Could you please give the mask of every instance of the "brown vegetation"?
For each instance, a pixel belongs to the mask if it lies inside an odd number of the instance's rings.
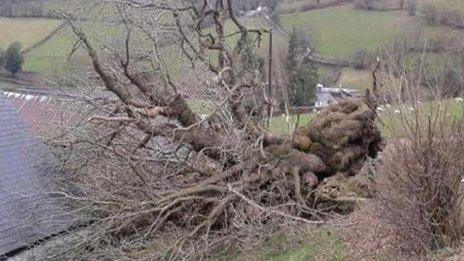
[[[353,2],[353,0],[326,0],[322,2],[320,0],[315,3],[311,2],[307,3],[300,3],[295,7],[281,7],[281,12],[285,14],[286,13],[306,12],[314,10],[322,9],[327,8],[338,6],[346,4]]]
[[[396,131],[401,134],[401,139],[389,140],[389,145],[382,153],[375,171],[374,198],[370,201],[362,204],[349,219],[340,221],[342,225],[344,238],[350,250],[350,256],[360,259],[369,259],[389,256],[402,259],[423,259],[435,251],[444,248],[459,248],[463,233],[462,190],[462,171],[464,164],[462,157],[463,153],[462,124],[451,125],[452,120],[444,114],[436,112],[425,121],[407,120],[398,123]]]
[[[391,88],[381,93],[389,98],[395,108],[395,114],[382,116],[382,123],[388,125],[387,131],[393,137],[388,140],[388,145],[381,153],[372,169],[374,183],[372,187],[373,199],[365,203],[348,220],[343,220],[342,223],[350,223],[344,232],[345,238],[353,256],[359,259],[370,259],[389,256],[401,259],[424,259],[445,248],[450,249],[459,249],[463,234],[462,181],[464,164],[463,157],[463,132],[462,113],[456,114],[448,110],[446,102],[439,100],[433,100],[433,104],[424,104],[424,97],[429,97],[429,94],[424,95],[415,74],[398,74],[398,76],[382,77],[383,83]],[[392,64],[385,64],[383,70],[391,70]],[[440,87],[437,85],[435,97],[440,97]]]
[[[405,0],[357,0],[355,3],[355,8],[369,10],[381,11],[400,10],[405,8]]]
[[[257,69],[247,70],[247,59],[252,59],[243,50],[249,47],[249,37],[259,37],[266,32],[247,29],[234,15],[230,8],[231,1],[216,0],[214,7],[208,5],[177,7],[166,5],[145,5],[130,1],[123,5],[115,4],[128,31],[121,53],[112,53],[110,57],[119,59],[116,64],[92,45],[86,35],[69,15],[63,15],[88,53],[96,73],[106,89],[118,99],[92,102],[93,110],[81,110],[83,121],[71,128],[52,143],[61,154],[66,169],[75,173],[75,183],[79,188],[76,193],[68,195],[83,211],[94,219],[91,235],[85,243],[93,249],[84,253],[82,246],[73,250],[89,256],[102,254],[110,250],[112,243],[118,248],[122,242],[132,242],[119,254],[126,255],[140,247],[137,242],[151,242],[161,230],[175,235],[171,244],[155,255],[173,258],[184,258],[211,254],[211,250],[219,246],[219,238],[228,241],[250,224],[275,224],[285,221],[320,224],[333,208],[318,208],[318,201],[337,200],[333,195],[328,195],[319,183],[335,175],[348,179],[359,171],[368,157],[374,157],[380,149],[381,138],[376,126],[375,99],[350,99],[326,109],[311,123],[289,136],[275,137],[264,127],[265,117],[261,108],[273,100],[262,93],[262,85],[255,76]],[[152,25],[138,20],[131,11],[139,8],[156,12],[169,12],[176,25],[176,32],[174,36],[182,46],[181,50],[194,65],[207,70],[202,74],[217,78],[203,86],[199,93],[218,96],[210,100],[214,105],[206,117],[199,117],[181,91],[184,87],[177,85],[160,63],[162,81],[139,77],[131,55],[131,32],[139,27],[157,45],[158,38],[153,36]],[[237,30],[239,48],[231,50],[225,46],[224,23],[226,17],[230,17]],[[204,18],[210,16],[215,20],[215,32],[205,37],[199,25]],[[211,63],[204,50],[218,52],[218,62]],[[191,39],[190,33],[196,33],[195,41]],[[201,251],[191,251],[199,246]]]
[[[413,120],[404,139],[391,142],[382,159],[383,162],[379,170],[378,189],[378,196],[383,218],[389,223],[393,225],[397,232],[411,250],[419,251],[440,248],[446,246],[458,246],[462,236],[462,188],[461,181],[464,167],[463,154],[463,138],[461,124],[449,126],[449,118],[441,113],[428,117],[427,121]]]
[[[434,3],[427,3],[422,7],[422,12],[428,24],[433,25],[442,25],[451,27],[456,28],[464,28],[464,15],[462,11],[458,9],[450,9],[443,7],[438,6]]]

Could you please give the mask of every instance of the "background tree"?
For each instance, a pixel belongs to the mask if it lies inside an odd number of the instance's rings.
[[[11,44],[10,45],[6,51],[4,61],[5,65],[5,69],[9,71],[13,76],[22,69],[22,66],[24,62],[24,58],[20,51],[22,47],[20,43],[16,42]]]
[[[9,17],[13,15],[13,1],[11,0],[3,0],[1,5],[0,6],[0,15]]]
[[[44,0],[37,0],[33,1],[27,0],[2,0],[0,6],[0,15],[10,17],[41,17],[44,15],[43,8]]]
[[[288,49],[287,62],[286,66],[288,71],[291,71],[297,68],[298,64],[297,60],[298,50],[298,45],[299,47],[298,41],[298,37],[297,32],[295,27],[294,26],[290,35],[289,34]]]
[[[317,65],[307,59],[303,59],[311,53],[310,40],[301,32],[293,28],[289,38],[289,43],[287,59],[287,71],[289,76],[288,83],[288,89],[290,104],[294,106],[309,106],[313,104],[315,97],[316,85],[318,82],[319,78]]]
[[[416,11],[416,1],[414,0],[408,0],[407,5],[407,7],[408,15],[413,16],[415,15]]]
[[[277,0],[270,0],[268,4],[269,12],[270,19],[275,23],[279,25],[280,25],[280,2]]]
[[[1,47],[0,49],[0,69],[4,68],[5,62],[5,52]]]
[[[297,106],[308,106],[313,105],[315,101],[316,85],[318,81],[318,68],[312,63],[308,64],[301,66],[294,71],[290,77],[291,95],[290,96],[292,105]]]

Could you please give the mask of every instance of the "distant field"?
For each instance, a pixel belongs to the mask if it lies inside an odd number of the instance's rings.
[[[383,112],[379,112],[380,118],[378,125],[383,135],[387,137],[398,135],[397,131],[398,121],[401,120],[413,120],[413,112],[410,106],[405,105],[403,106],[393,106],[389,108],[385,108]],[[430,102],[425,102],[421,107],[421,112],[424,113],[421,117],[426,118],[426,113],[435,112],[438,105],[442,112],[446,112],[449,122],[462,120],[464,116],[464,103],[451,98],[450,100],[444,100],[438,103],[434,101]],[[277,135],[290,134],[289,124],[294,126],[297,120],[297,116],[293,115],[287,123],[285,116],[276,117],[272,119],[270,128],[271,132]],[[300,121],[299,126],[304,126],[316,117],[316,113],[309,113],[300,115]]]
[[[315,118],[316,114],[317,113],[308,113],[306,114],[301,114],[300,117],[299,122],[297,115],[291,115],[291,116],[287,122],[287,120],[285,116],[274,117],[271,121],[270,128],[271,132],[274,134],[278,135],[289,134],[290,132],[290,125],[292,130],[293,129],[298,121],[298,126],[301,126],[300,127],[305,125]]]
[[[372,81],[373,81],[371,72],[366,70],[358,70],[350,68],[346,68],[342,70],[342,73],[339,81],[338,84],[340,84],[346,88],[351,88],[356,89],[361,91],[365,91],[364,90],[372,87]]]
[[[64,56],[63,50],[67,49],[70,46],[72,46],[73,40],[70,36],[71,36],[67,28],[64,28],[49,40],[43,45],[38,47],[26,54],[26,63],[23,68],[29,71],[36,71],[35,65],[36,66],[40,67],[40,64],[36,64],[37,62],[36,60],[46,57],[50,58],[55,57]]]
[[[75,37],[72,33],[69,28],[65,27],[57,34],[44,44],[27,53],[25,57],[25,63],[23,67],[24,70],[39,73],[41,76],[50,77],[63,74],[68,72],[72,69],[78,70],[82,68],[82,66],[89,65],[88,58],[84,56],[83,50],[79,50],[68,60],[67,56],[71,51],[75,41]]]
[[[354,52],[362,50],[369,51],[373,51],[377,49],[379,45],[384,44],[391,40],[401,32],[405,25],[414,20],[414,18],[407,16],[406,12],[402,11],[378,12],[372,12],[354,9],[352,6],[337,7],[293,14],[283,15],[281,19],[281,23],[287,30],[291,30],[292,26],[302,29],[315,41],[318,53],[326,57],[347,60],[351,58]]]
[[[24,70],[34,72],[46,77],[64,76],[71,72],[79,72],[83,73],[87,71],[82,69],[87,68],[91,65],[90,60],[86,52],[80,44],[70,57],[69,55],[75,47],[76,37],[70,27],[66,26],[50,39],[41,45],[27,53],[25,59]],[[111,45],[114,39],[125,37],[121,32],[121,27],[115,26],[104,26],[98,22],[88,21],[79,25],[86,34],[92,44],[99,49],[105,45]]]
[[[419,21],[418,17],[410,17],[403,11],[374,12],[362,10],[356,10],[350,5],[341,6],[313,11],[281,15],[281,25],[289,32],[294,26],[306,32],[309,37],[316,45],[316,52],[325,57],[346,60],[350,60],[356,51],[374,51],[380,46],[386,44],[405,31],[406,27]],[[58,34],[41,46],[27,53],[24,69],[30,71],[38,73],[42,76],[48,77],[63,76],[70,72],[81,72],[83,68],[88,68],[90,64],[87,54],[82,50],[77,51],[69,61],[66,56],[73,48],[75,37],[68,28],[64,28]],[[344,69],[340,81],[336,84],[362,89],[370,87],[371,83],[370,72],[351,69]],[[189,73],[187,64],[178,51],[166,49],[163,56],[173,77],[185,75]],[[110,26],[105,27],[93,24],[91,30],[85,29],[94,41],[105,41],[108,36],[117,36],[120,31]],[[243,23],[253,28],[269,29],[269,24],[261,18],[246,18]],[[275,33],[274,37],[275,51],[285,52],[288,40],[283,34]],[[441,27],[424,27],[424,37],[433,37],[443,31]],[[262,40],[261,47],[258,52],[261,56],[266,57],[268,52],[268,37],[265,33]],[[315,0],[285,0],[282,5],[300,5],[315,2]],[[233,33],[237,30],[229,20],[226,25],[226,33]],[[231,37],[227,42],[230,49],[234,48],[236,37]],[[331,76],[327,70],[321,70],[321,77]],[[106,14],[103,10],[95,11],[96,15]],[[11,39],[11,37],[0,38],[0,46],[3,39]],[[57,23],[57,21],[41,19],[45,21]],[[440,63],[431,58],[429,62]],[[458,32],[451,32],[458,37]],[[62,0],[48,0],[52,2]],[[420,39],[421,43],[426,41]],[[27,26],[23,26],[29,30]]]
[[[283,1],[282,1],[280,6],[280,10],[284,13],[298,12],[305,8],[305,7],[314,5],[318,2],[315,0],[285,0]],[[323,4],[330,3],[335,1],[337,0],[320,0],[320,3]]]
[[[293,14],[282,15],[281,22],[284,28],[290,31],[293,25],[306,31],[310,37],[316,42],[319,53],[330,58],[349,59],[356,50],[374,50],[379,45],[395,36],[401,28],[402,25],[411,19],[403,12],[370,12],[355,10],[350,6],[338,7]],[[50,76],[63,75],[71,70],[79,71],[84,67],[88,67],[89,63],[87,55],[81,50],[76,52],[70,60],[65,56],[72,50],[75,38],[67,27],[45,43],[27,54],[24,69],[28,71],[36,72],[46,77]],[[170,71],[177,75],[185,65],[180,64],[179,53],[167,51],[165,56]],[[95,25],[88,34],[98,40],[103,35],[107,36],[111,34],[116,35],[114,28]],[[256,18],[246,19],[245,24],[255,28],[267,29],[269,25],[264,20]],[[275,33],[275,48],[286,49],[287,39],[281,34]],[[268,39],[266,34],[262,40],[259,52],[262,56],[267,55]],[[227,33],[232,33],[236,30],[229,20],[226,26]],[[306,0],[294,1],[290,0],[287,4],[300,4],[314,1]],[[230,48],[234,48],[233,44],[237,38],[233,37],[228,42]]]
[[[435,119],[437,116],[437,112],[441,112],[439,114],[440,121],[443,119],[451,125],[462,121],[464,116],[464,106],[463,102],[459,102],[454,99],[440,101],[439,103],[435,101],[429,102],[425,102],[421,107],[419,115],[419,119],[422,123],[426,122],[430,119]],[[385,111],[380,113],[380,119],[378,122],[378,126],[381,132],[384,137],[401,137],[406,130],[404,129],[406,121],[410,125],[415,125],[415,113],[410,106],[406,105],[401,107],[401,113],[398,113],[398,108],[393,108],[393,106]],[[426,126],[426,124],[422,124],[422,128]]]
[[[0,48],[6,49],[10,43],[17,41],[21,43],[24,49],[34,44],[44,38],[48,34],[58,27],[61,21],[54,19],[28,18],[6,18],[0,17]]]
[[[459,10],[464,11],[464,6],[462,0],[417,0],[419,7],[422,7],[427,4],[433,4],[441,8],[448,10]]]
[[[60,9],[73,9],[77,8],[80,4],[88,4],[86,1],[88,0],[42,0],[43,2],[43,10],[45,14],[55,15],[53,10]]]
[[[452,56],[447,54],[441,53],[409,53],[404,59],[405,67],[410,67],[421,68],[422,72],[427,76],[427,80],[432,80],[440,79],[445,76],[443,74],[446,66],[451,66],[452,67],[459,68],[461,62],[462,62],[460,58],[456,56]]]
[[[90,58],[81,45],[71,56],[69,56],[74,47],[76,40],[76,36],[72,33],[70,28],[65,27],[58,33],[44,44],[34,49],[26,54],[26,61],[23,67],[25,70],[37,73],[44,77],[52,79],[58,76],[66,76],[67,74],[84,73],[88,72],[91,65]],[[122,34],[122,29],[114,26],[104,26],[97,24],[92,24],[92,29],[89,24],[84,24],[84,31],[95,48],[102,54],[102,46],[111,46],[123,38],[125,34]],[[173,77],[186,73],[185,68],[187,63],[183,57],[181,52],[168,49],[160,55],[165,59],[167,68],[169,69]],[[132,46],[133,50],[139,48],[143,51],[148,52],[150,48],[145,40],[134,40]],[[146,69],[151,69],[148,65]],[[100,36],[105,35],[105,37]]]
[[[41,76],[46,78],[53,79],[57,77],[63,77],[69,74],[77,73],[80,74],[88,72],[91,65],[89,56],[80,44],[70,57],[69,55],[75,47],[76,37],[69,27],[65,27],[43,44],[27,53],[25,58],[24,70],[37,73]],[[84,12],[86,8],[92,10],[87,10],[84,17],[89,19],[80,25],[94,47],[102,53],[103,46],[110,48],[118,48],[122,50],[121,45],[125,37],[123,25],[117,26],[107,21],[113,21],[118,18],[114,16],[114,10],[109,10],[110,6],[100,5],[93,8],[91,4],[80,9],[80,12]],[[167,67],[175,74],[181,74],[183,73],[180,63],[185,61],[178,58],[182,53],[178,51],[164,50],[161,56],[166,58]],[[152,47],[140,34],[140,30],[132,33],[133,38],[131,46],[132,52],[149,52]],[[78,0],[84,2],[89,0]]]

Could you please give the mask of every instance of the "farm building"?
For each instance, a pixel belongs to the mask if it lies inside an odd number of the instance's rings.
[[[332,88],[324,87],[323,85],[319,84],[317,85],[316,96],[316,100],[315,107],[318,108],[322,108],[330,106],[330,105],[338,103],[338,101],[345,98],[350,97],[356,96],[358,92],[355,90],[343,88]]]
[[[7,97],[0,93],[0,259],[26,248],[46,238],[66,230],[70,225],[71,217],[67,213],[63,198],[51,193],[54,183],[53,172],[47,163],[51,159],[46,152],[45,146],[33,138],[17,110],[10,102]]]

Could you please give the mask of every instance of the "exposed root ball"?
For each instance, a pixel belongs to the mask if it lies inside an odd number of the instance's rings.
[[[235,229],[240,229],[241,224],[278,222],[287,219],[295,219],[304,222],[319,222],[309,220],[322,217],[325,210],[347,212],[352,209],[352,204],[338,204],[353,196],[346,192],[351,186],[346,181],[360,170],[368,156],[375,156],[380,149],[381,137],[375,125],[376,114],[361,100],[350,99],[325,109],[307,126],[301,129],[291,137],[274,137],[263,143],[255,142],[261,135],[249,135],[259,147],[245,146],[240,158],[233,153],[227,153],[226,162],[219,161],[225,148],[234,148],[233,140],[219,132],[214,136],[203,133],[201,128],[184,130],[176,134],[184,136],[181,140],[188,143],[193,140],[188,157],[178,151],[170,161],[153,162],[153,154],[142,154],[143,149],[138,150],[139,158],[148,161],[136,161],[131,165],[123,165],[128,161],[119,161],[119,165],[109,174],[107,158],[96,148],[96,156],[88,159],[93,175],[86,184],[89,198],[96,198],[90,202],[98,205],[106,216],[96,223],[107,228],[105,232],[107,237],[127,240],[156,235],[158,231],[174,227],[188,232],[171,245],[173,249],[181,249],[185,243],[208,231],[228,234]],[[117,156],[134,151],[128,144],[134,144],[128,139],[118,150]],[[111,192],[108,182],[123,184],[124,189]],[[195,151],[195,145],[208,143],[207,150]],[[214,140],[228,140],[223,147],[216,146]],[[182,168],[175,162],[182,156]],[[100,186],[94,183],[96,179],[104,183]],[[340,192],[345,199],[340,200]],[[122,134],[118,137],[131,137]],[[162,152],[166,153],[165,146]]]
[[[311,142],[305,141],[304,144],[311,144],[309,151],[323,159],[327,167],[322,176],[325,177],[334,175],[338,172],[342,172],[350,175],[354,175],[361,169],[367,156],[375,157],[380,150],[382,141],[380,133],[375,124],[376,114],[360,99],[349,99],[343,101],[324,110],[308,125],[303,128],[299,131],[299,136],[303,135],[309,138]],[[303,142],[297,142],[295,148],[304,147]],[[301,137],[297,140],[303,140]]]

